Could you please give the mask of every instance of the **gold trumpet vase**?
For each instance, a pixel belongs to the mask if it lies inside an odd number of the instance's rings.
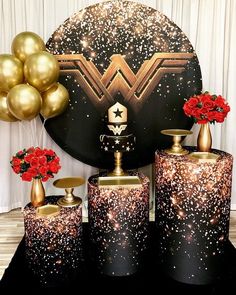
[[[44,204],[45,196],[45,190],[41,179],[36,179],[34,178],[32,182],[31,193],[31,202],[34,207],[38,207],[43,205]]]
[[[206,124],[201,124],[201,125],[197,140],[197,148],[199,152],[209,152],[211,150],[212,142],[212,138],[209,123],[204,123]]]

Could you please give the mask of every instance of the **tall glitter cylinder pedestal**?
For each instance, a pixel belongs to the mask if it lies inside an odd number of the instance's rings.
[[[156,187],[156,207],[155,220],[159,235],[159,248],[158,250],[163,271],[176,280],[184,283],[193,284],[212,284],[221,274],[224,258],[226,242],[229,236],[229,227],[232,173],[233,158],[230,154],[216,150],[211,150],[220,157],[214,162],[199,162],[187,156],[175,156],[167,154],[163,152],[156,152],[155,157],[155,161],[156,175],[155,179]]]
[[[42,286],[63,286],[70,282],[77,271],[79,271],[82,260],[82,205],[65,208],[66,207],[60,208],[58,215],[52,216],[41,216],[36,214],[36,209],[29,203],[24,209],[23,213],[24,217],[25,233],[25,250],[28,267],[33,273]],[[52,196],[45,199],[45,204],[56,204],[58,199],[63,196]]]
[[[142,185],[140,188],[135,188],[123,186],[119,186],[111,188],[99,188],[97,183],[98,179],[98,174],[90,177],[88,183],[88,209],[89,223],[91,243],[93,247],[95,260],[100,273],[112,276],[128,276],[138,271],[144,254],[147,247],[149,212],[149,181],[147,177],[141,174],[139,175]]]

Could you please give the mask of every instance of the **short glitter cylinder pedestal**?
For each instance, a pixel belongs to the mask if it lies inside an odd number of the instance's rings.
[[[62,286],[71,280],[80,267],[82,258],[82,209],[81,205],[69,208],[61,208],[58,215],[49,217],[37,216],[35,208],[29,203],[24,209],[24,217],[26,249],[26,260],[29,268],[37,278],[43,286]],[[45,198],[45,204],[56,204],[59,197],[53,196]]]
[[[155,220],[159,233],[159,249],[160,259],[164,271],[170,276],[176,280],[184,283],[201,285],[213,283],[220,275],[224,259],[226,241],[228,240],[230,211],[232,171],[233,158],[230,154],[212,149],[212,152],[220,155],[216,162],[198,162],[186,156],[177,156],[169,155],[163,152],[156,152],[155,159],[156,176],[155,180],[156,184],[156,211]]]
[[[117,186],[117,188],[98,188],[98,175],[93,175],[88,182],[88,208],[90,235],[95,254],[97,267],[101,273],[112,276],[125,276],[130,275],[138,271],[140,266],[141,261],[147,247],[148,228],[149,216],[149,179],[143,175],[139,175],[143,187],[136,188]]]

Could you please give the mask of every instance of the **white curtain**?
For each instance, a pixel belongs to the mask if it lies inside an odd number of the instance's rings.
[[[203,84],[203,90],[208,90],[213,93],[224,95],[231,107],[231,111],[223,124],[217,124],[211,127],[213,139],[213,147],[232,153],[236,159],[236,134],[233,127],[236,122],[236,35],[234,31],[236,24],[236,0],[144,0],[136,2],[143,3],[160,11],[177,24],[188,37],[198,56],[202,72]],[[16,123],[9,123],[0,121],[0,212],[8,211],[13,208],[23,206],[29,202],[29,192],[31,183],[22,182],[19,176],[12,172],[9,161],[18,150],[35,144],[35,140],[29,136],[31,128],[36,134],[35,138],[39,138],[42,131],[42,140],[45,147],[54,149],[61,159],[62,170],[56,175],[56,178],[67,176],[82,176],[87,180],[89,176],[97,172],[97,169],[75,160],[57,146],[46,133],[39,119],[30,122]],[[11,42],[16,34],[23,31],[33,31],[42,37],[46,42],[51,35],[69,16],[83,8],[102,1],[88,0],[0,0],[0,53],[10,53]],[[54,188],[50,180],[45,186],[47,195],[52,194],[63,194],[61,190]],[[87,190],[86,185],[75,190],[75,194],[84,198]],[[232,195],[232,208],[236,209],[236,186],[233,184]],[[196,133],[199,126],[193,126],[195,136],[191,136],[186,142],[195,145]],[[152,178],[151,167],[146,167],[145,170]],[[235,172],[232,180],[236,179]]]

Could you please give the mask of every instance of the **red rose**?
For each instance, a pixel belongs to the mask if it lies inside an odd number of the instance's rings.
[[[19,166],[21,164],[21,160],[19,158],[13,157],[12,161],[12,165],[15,166]]]
[[[210,122],[214,122],[216,119],[215,120],[216,114],[218,112],[214,111],[210,111],[208,114],[208,121]]]
[[[60,157],[56,156],[53,161],[54,162],[58,164],[59,164],[60,159],[58,158]]]
[[[199,102],[200,101],[196,98],[198,97],[191,97],[193,98],[189,99],[188,103],[188,107],[191,108],[192,108],[196,107]]]
[[[47,165],[47,160],[46,156],[40,156],[39,159],[39,164],[42,165]]]
[[[215,102],[216,106],[222,107],[226,104],[225,99],[221,96],[217,96],[217,99],[216,97]]]
[[[216,122],[221,123],[223,122],[225,118],[225,114],[222,112],[216,112],[215,117]]]
[[[61,168],[56,162],[52,161],[53,162],[49,163],[49,170],[53,173],[57,173],[60,168]]]
[[[34,152],[35,156],[39,157],[44,155],[44,150],[40,149],[41,148],[36,148]]]
[[[18,156],[20,156],[24,154],[24,152],[22,150],[18,152],[17,155]]]
[[[28,148],[26,152],[29,154],[33,153],[35,149],[34,147],[29,147],[31,148]]]
[[[22,177],[22,180],[27,181],[32,181],[32,177],[31,173],[27,172],[24,172],[21,177]]]
[[[35,178],[36,177],[38,173],[37,169],[30,167],[27,172],[31,174],[32,178]]]
[[[228,105],[223,105],[225,106],[222,106],[223,111],[227,116],[227,114],[230,110],[230,106]]]
[[[46,182],[49,178],[49,176],[47,175],[43,177],[42,180],[44,182]]]
[[[204,117],[205,118],[205,116],[203,116],[203,114],[202,109],[198,108],[199,109],[196,109],[194,113],[193,112],[192,116],[197,119],[202,119]]]
[[[208,109],[203,106],[200,108],[199,109],[199,114],[200,112],[203,116],[204,114],[204,118],[206,116],[209,111]]]
[[[43,166],[38,169],[40,174],[43,176],[45,176],[47,174],[48,168],[47,166]]]
[[[53,150],[49,149],[50,150],[45,150],[45,155],[53,157],[51,156],[55,156],[55,152]]]
[[[30,162],[30,166],[33,168],[38,168],[39,166],[39,158],[38,158],[34,156],[31,160]]]
[[[199,124],[204,124],[208,122],[208,119],[204,118],[206,119],[200,119],[196,122]]]
[[[192,110],[187,103],[186,103],[183,108],[184,111],[187,116],[191,116],[192,114]]]
[[[30,163],[32,159],[34,156],[33,154],[29,154],[25,156],[24,160],[28,163]]]
[[[18,174],[19,174],[21,169],[20,166],[15,166],[11,168],[13,169],[13,171]]]
[[[207,109],[207,111],[208,111],[214,108],[215,106],[215,102],[210,99],[208,98],[210,97],[204,97],[202,100],[203,104],[203,108]]]

